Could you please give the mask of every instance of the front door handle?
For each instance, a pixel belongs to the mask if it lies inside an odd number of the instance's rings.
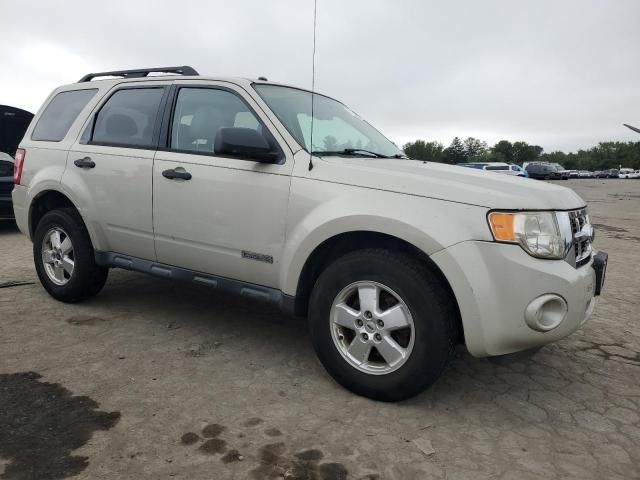
[[[189,180],[193,177],[191,174],[180,167],[177,168],[165,170],[161,173],[165,178],[172,179],[176,179]]]
[[[74,160],[74,165],[80,168],[94,168],[97,164],[93,161],[92,161],[90,157],[83,157],[85,158]]]

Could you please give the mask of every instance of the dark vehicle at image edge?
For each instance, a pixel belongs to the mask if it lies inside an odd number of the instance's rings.
[[[4,105],[0,105],[0,221],[5,220],[12,220],[14,217],[11,195],[14,183],[13,177],[14,169],[14,161],[13,157],[20,142],[33,117],[31,113],[21,109]]]
[[[565,179],[565,177],[562,172],[559,168],[555,166],[550,164],[536,163],[531,163],[526,166],[526,169],[529,174],[529,178],[545,180],[557,180],[568,179],[568,174]]]

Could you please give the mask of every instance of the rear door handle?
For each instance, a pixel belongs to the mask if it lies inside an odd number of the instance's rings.
[[[193,177],[191,174],[180,167],[177,168],[165,170],[161,173],[165,178],[172,179],[176,179],[189,180]]]
[[[94,168],[97,164],[93,161],[92,161],[90,157],[83,157],[85,158],[74,160],[74,165],[80,168]]]

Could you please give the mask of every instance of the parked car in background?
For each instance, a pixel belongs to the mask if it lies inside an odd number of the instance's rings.
[[[487,164],[486,163],[478,162],[466,162],[462,163],[457,163],[456,166],[467,167],[465,168],[483,169],[483,166]]]
[[[594,176],[593,172],[588,171],[584,170],[581,170],[577,173],[579,173],[579,178],[591,178]]]
[[[579,178],[580,176],[580,172],[577,170],[569,170],[569,178]]]
[[[563,179],[563,175],[560,169],[552,164],[548,163],[542,163],[532,162],[527,165],[526,169],[530,178],[536,179],[547,180],[559,180]]]
[[[14,218],[11,195],[13,188],[14,160],[14,156],[19,143],[22,139],[33,117],[31,113],[21,109],[4,105],[0,105],[0,220],[10,220]]]
[[[185,66],[91,74],[52,93],[29,128],[15,155],[14,208],[18,227],[33,243],[34,268],[45,290],[58,301],[77,302],[97,295],[106,284],[109,268],[122,268],[195,284],[266,302],[307,319],[293,328],[306,330],[321,362],[336,381],[360,395],[389,402],[414,396],[439,378],[462,341],[473,356],[486,357],[528,350],[562,339],[580,328],[592,313],[604,281],[607,255],[592,248],[594,233],[585,202],[571,189],[436,163],[411,160],[377,130],[338,101],[317,93],[260,79],[200,77],[193,68]],[[314,118],[327,132],[344,131],[340,144],[309,140]]]
[[[599,173],[598,178],[619,178],[619,173],[618,169],[610,169],[608,170],[604,170],[600,172]]]
[[[528,177],[528,172],[522,167],[518,165],[514,164],[508,164],[511,168],[511,174],[514,175],[522,177]]]
[[[11,197],[11,193],[13,189],[14,183],[13,175],[14,171],[14,158],[7,153],[0,151],[0,220],[13,219],[13,210]]]
[[[569,178],[569,170],[566,170],[561,164],[557,163],[550,163],[550,165],[554,166],[557,170],[560,175],[562,180],[568,180]]]
[[[640,170],[635,170],[632,177],[630,178],[639,179],[640,179]]]
[[[528,177],[528,172],[518,165],[501,162],[468,162],[464,163],[458,163],[457,166],[460,166],[499,173],[516,176]]]
[[[629,179],[634,178],[634,175],[635,171],[631,168],[621,168],[619,171],[619,178],[624,179]]]
[[[498,173],[516,176],[524,177],[529,175],[520,166],[513,164],[509,164],[501,162],[490,162],[485,164],[482,168],[483,170]]]

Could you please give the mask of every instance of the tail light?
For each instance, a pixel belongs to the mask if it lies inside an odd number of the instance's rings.
[[[24,161],[26,153],[24,149],[17,149],[15,156],[14,170],[13,181],[14,179],[14,184],[19,185],[20,183],[23,170]]]

